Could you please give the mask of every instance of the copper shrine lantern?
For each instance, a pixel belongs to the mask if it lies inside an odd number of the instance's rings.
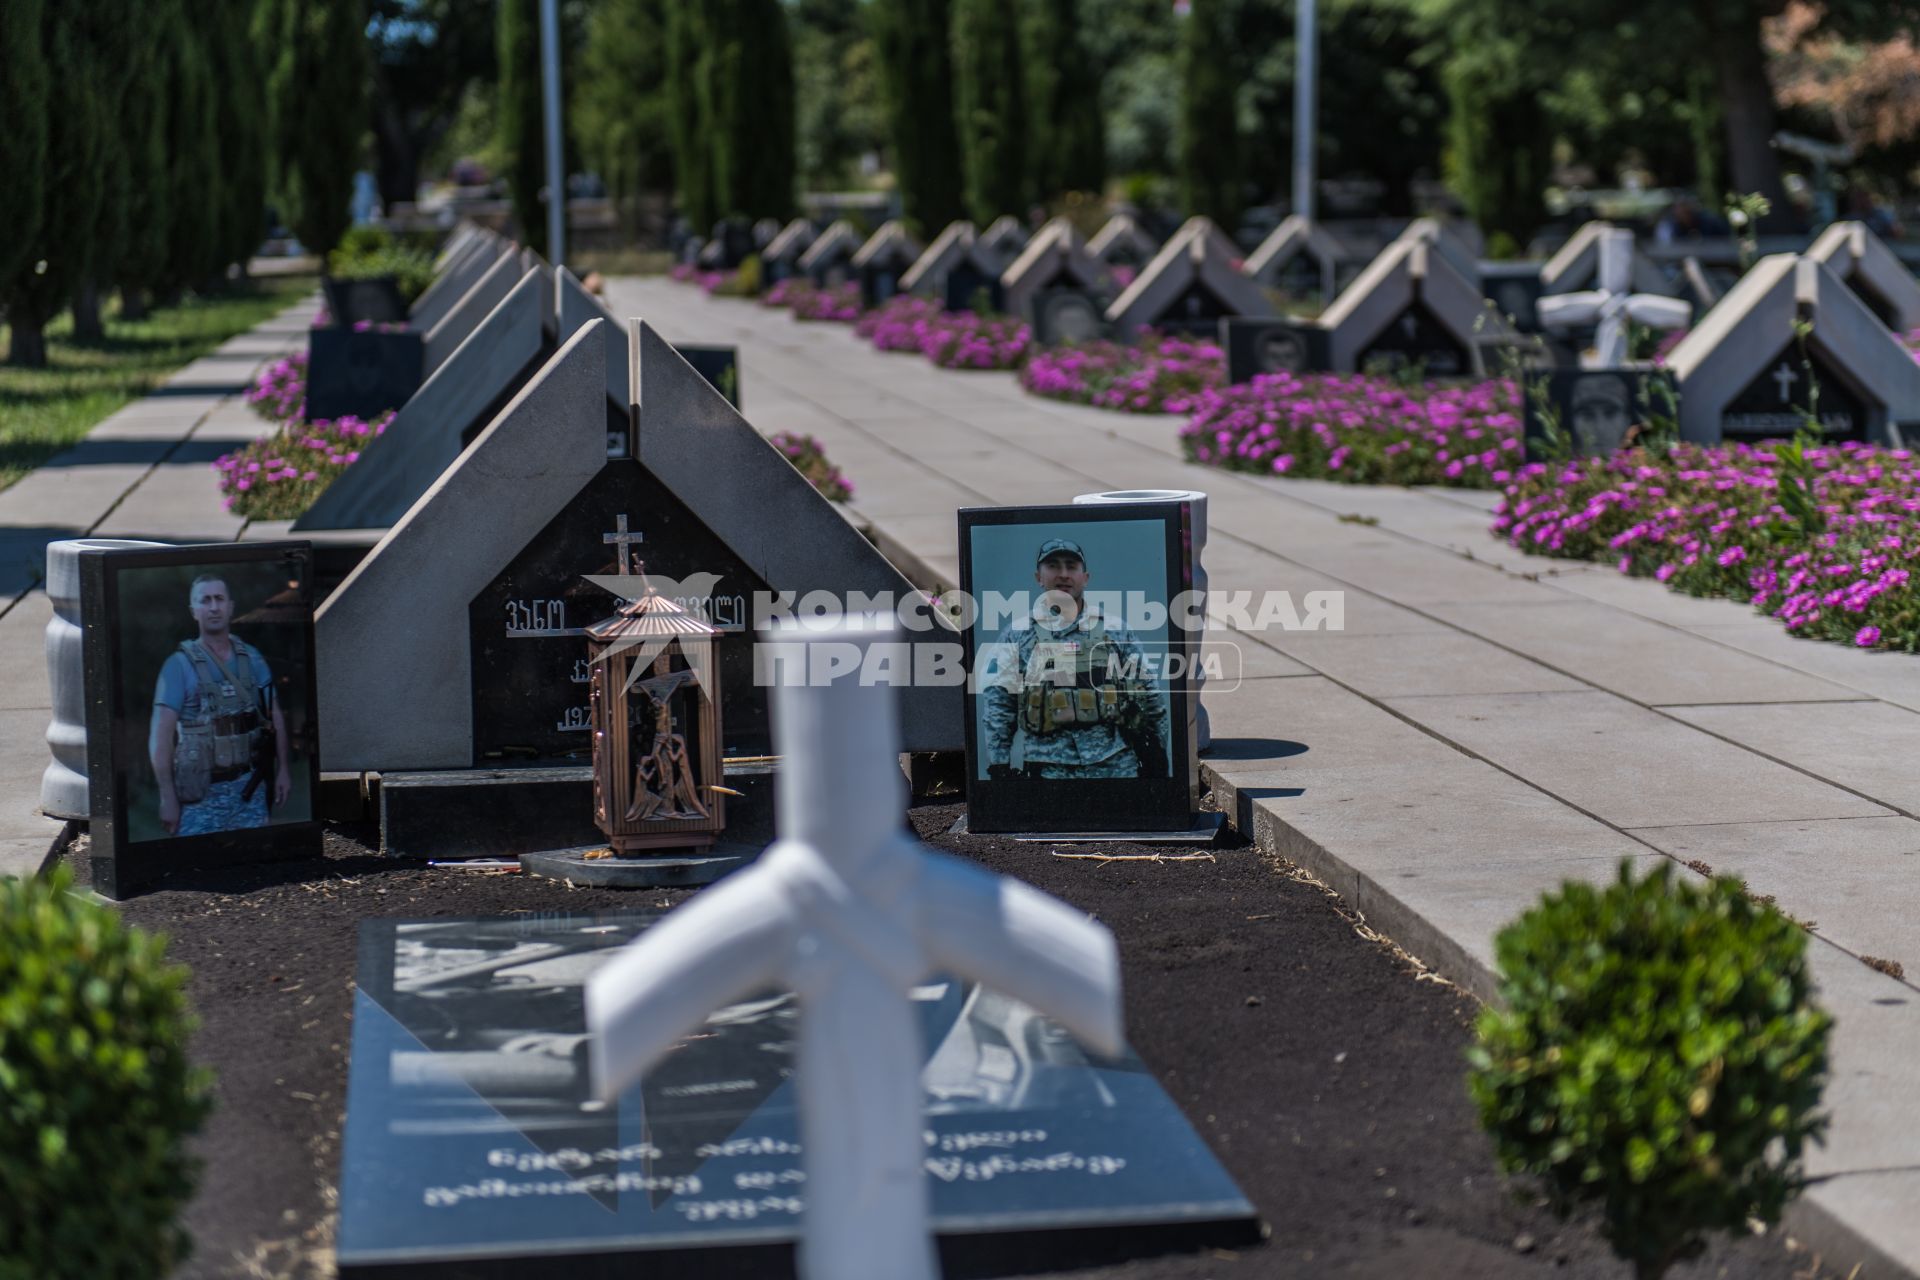
[[[720,631],[648,586],[613,616],[588,627],[595,818],[616,854],[662,849],[704,850],[711,846],[724,826],[719,672],[715,649]]]

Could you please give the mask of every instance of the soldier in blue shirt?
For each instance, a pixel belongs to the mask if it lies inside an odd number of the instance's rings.
[[[169,835],[194,835],[267,825],[270,806],[285,805],[291,790],[290,745],[268,664],[259,651],[231,634],[233,606],[225,581],[215,575],[201,575],[190,586],[190,611],[198,626],[198,637],[182,643],[163,665],[156,687],[148,751],[160,792],[160,821]],[[270,758],[265,750],[270,725],[273,748]],[[264,775],[273,767],[271,784]]]
[[[1143,648],[1127,629],[1085,604],[1084,594],[1090,575],[1082,547],[1068,539],[1052,538],[1040,544],[1034,581],[1047,593],[1031,619],[1017,620],[981,652],[985,763],[990,778],[1129,778],[1170,776],[1168,718],[1165,696],[1146,675]]]

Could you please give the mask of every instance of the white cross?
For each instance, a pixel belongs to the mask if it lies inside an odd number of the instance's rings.
[[[1118,956],[1112,935],[1088,917],[1025,884],[923,849],[901,826],[906,804],[896,690],[866,676],[873,662],[903,647],[890,618],[869,615],[828,630],[802,625],[777,629],[761,639],[776,680],[773,719],[781,770],[778,804],[779,840],[754,863],[677,908],[588,980],[585,999],[594,1091],[609,1102],[716,1009],[776,983],[794,989],[802,1004],[796,1083],[806,1181],[799,1265],[808,1280],[932,1280],[939,1275],[929,1225],[921,1072],[926,1059],[911,991],[935,971],[971,978],[1055,1018],[1098,1053],[1123,1051]]]
[[[628,575],[630,571],[628,565],[632,544],[644,541],[642,532],[628,532],[628,516],[619,513],[616,517],[616,531],[611,533],[603,533],[603,544],[619,544],[619,555],[616,573],[622,576]]]
[[[1785,404],[1790,402],[1790,386],[1799,380],[1799,375],[1791,369],[1787,361],[1783,359],[1771,376],[1779,388],[1781,403]]]
[[[1691,319],[1692,307],[1684,301],[1650,294],[1629,294],[1634,244],[1631,230],[1611,229],[1602,234],[1599,249],[1598,290],[1543,297],[1536,306],[1541,325],[1550,329],[1569,328],[1597,322],[1596,349],[1589,368],[1617,368],[1625,363],[1628,355],[1627,324],[1629,319],[1656,329],[1683,328]]]

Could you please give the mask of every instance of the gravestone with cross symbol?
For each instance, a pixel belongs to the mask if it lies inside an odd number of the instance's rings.
[[[1465,376],[1473,368],[1472,349],[1477,340],[1508,336],[1513,331],[1504,318],[1486,303],[1477,277],[1470,277],[1434,245],[1411,229],[1379,253],[1319,318],[1318,325],[1328,333],[1328,363],[1335,372],[1349,372],[1416,367],[1435,377]]]
[[[1541,298],[1535,307],[1541,325],[1548,330],[1566,330],[1593,324],[1597,337],[1591,358],[1585,361],[1588,368],[1616,368],[1628,362],[1629,321],[1658,330],[1685,328],[1691,318],[1691,306],[1684,301],[1660,295],[1630,292],[1634,261],[1634,242],[1631,230],[1616,228],[1602,232],[1599,245],[1598,289]]]

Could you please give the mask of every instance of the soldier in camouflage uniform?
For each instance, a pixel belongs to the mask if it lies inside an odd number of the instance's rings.
[[[149,756],[160,792],[160,822],[169,835],[196,835],[268,825],[270,806],[284,805],[291,791],[290,745],[268,664],[258,650],[230,633],[233,607],[225,582],[216,575],[201,575],[190,585],[190,611],[200,629],[196,639],[182,642],[164,663],[157,683],[149,739]],[[206,784],[203,796],[182,796],[177,788],[181,779],[195,775],[196,767]],[[264,751],[269,725],[272,731],[271,765]],[[263,774],[276,763],[271,783]]]
[[[1165,695],[1145,678],[1143,646],[1126,629],[1085,604],[1084,593],[1090,574],[1080,545],[1056,537],[1041,543],[1034,578],[1045,594],[1033,617],[1010,625],[981,655],[985,763],[989,778],[1020,776],[1045,779],[1132,778],[1169,775],[1169,723]],[[1055,612],[1046,607],[1051,602],[1072,607]]]

